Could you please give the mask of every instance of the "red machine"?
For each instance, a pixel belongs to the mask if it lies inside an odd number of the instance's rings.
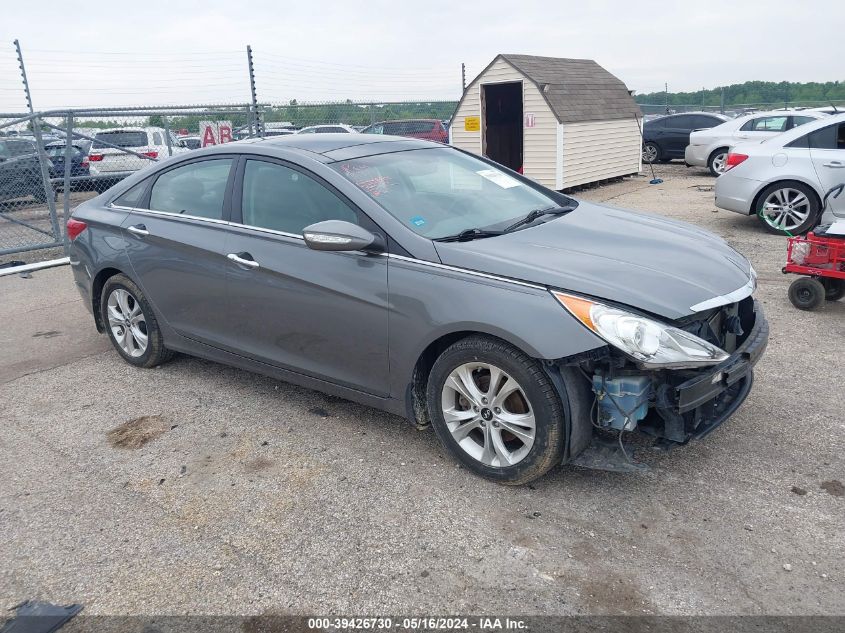
[[[835,301],[841,299],[845,293],[845,236],[818,236],[811,232],[804,237],[788,237],[787,263],[782,272],[803,275],[789,286],[789,298],[794,306],[803,310],[814,310],[826,301]]]

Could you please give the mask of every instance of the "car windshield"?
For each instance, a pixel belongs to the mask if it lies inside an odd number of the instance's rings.
[[[331,166],[349,180],[392,215],[415,232],[431,239],[439,239],[471,229],[485,229],[504,228],[534,210],[559,206],[561,202],[521,182],[503,170],[453,149],[443,148],[413,150],[370,156],[335,163]],[[566,204],[576,204],[567,198]]]
[[[114,146],[130,148],[137,147],[143,147],[147,145],[147,134],[143,131],[113,131],[111,132],[102,132],[97,134],[93,145],[93,149],[100,149]]]

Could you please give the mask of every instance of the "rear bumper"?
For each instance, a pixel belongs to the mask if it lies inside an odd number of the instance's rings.
[[[715,205],[719,208],[747,215],[753,214],[752,203],[763,182],[756,180],[737,176],[728,171],[717,178],[715,184]]]
[[[686,147],[685,152],[684,159],[687,164],[693,166],[706,166],[708,157],[706,151],[707,147],[702,145],[693,145],[691,144]]]

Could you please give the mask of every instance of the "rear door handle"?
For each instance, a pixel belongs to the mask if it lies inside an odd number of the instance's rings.
[[[251,256],[247,253],[231,253],[227,255],[228,259],[234,262],[239,265],[254,269],[260,266],[258,262],[251,258]],[[251,259],[246,259],[241,256],[247,256]]]
[[[126,229],[131,233],[139,237],[148,236],[150,233],[146,228],[144,224],[139,224],[131,226]]]
[[[839,161],[831,161],[827,163],[822,164],[824,165],[823,166],[831,168],[845,168],[845,162]]]

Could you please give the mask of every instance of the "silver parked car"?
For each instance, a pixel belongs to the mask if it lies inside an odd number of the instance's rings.
[[[770,232],[805,233],[821,222],[828,223],[838,218],[845,218],[845,195],[829,196],[824,217],[822,211],[827,192],[845,182],[845,113],[822,118],[759,143],[744,143],[733,148],[727,159],[728,170],[717,179],[715,185],[715,203],[717,207],[747,215],[756,215]]]
[[[315,134],[228,144],[179,156],[133,176],[75,210],[68,225],[71,261],[77,286],[97,325],[129,364],[153,368],[179,351],[259,372],[405,416],[418,425],[432,425],[446,448],[475,473],[506,483],[529,482],[562,461],[607,468],[629,468],[622,432],[644,432],[666,447],[680,445],[710,432],[735,412],[752,388],[752,368],[766,347],[768,329],[761,310],[751,297],[757,279],[748,261],[715,235],[681,223],[578,201],[545,188],[490,161],[432,142],[401,137]]]
[[[739,143],[765,140],[804,124],[823,118],[828,115],[821,112],[811,111],[782,111],[760,112],[736,118],[711,128],[692,132],[684,156],[686,165],[708,167],[712,175],[718,176],[726,171],[726,160],[730,148]]]

